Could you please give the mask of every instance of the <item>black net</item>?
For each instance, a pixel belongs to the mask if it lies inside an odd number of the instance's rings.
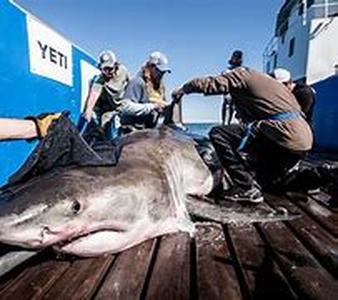
[[[42,174],[56,167],[64,167],[73,165],[82,166],[109,166],[116,165],[119,151],[115,145],[114,141],[106,141],[101,136],[100,130],[93,125],[88,126],[85,136],[87,141],[81,137],[75,125],[63,114],[59,119],[52,124],[47,135],[37,146],[18,171],[13,174],[8,181],[8,185],[12,185],[23,182],[31,178]]]

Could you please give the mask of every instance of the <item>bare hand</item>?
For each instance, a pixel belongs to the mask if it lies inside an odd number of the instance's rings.
[[[83,113],[83,117],[87,120],[85,121],[90,122],[92,118],[93,112],[91,111],[86,111]]]
[[[168,105],[167,103],[163,101],[161,101],[154,103],[155,105],[155,110],[160,111],[158,112],[163,112],[164,110]]]

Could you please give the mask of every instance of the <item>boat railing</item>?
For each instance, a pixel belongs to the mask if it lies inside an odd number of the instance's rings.
[[[338,16],[338,1],[326,0],[321,0],[319,1],[314,3],[309,9],[308,13],[308,17],[309,19],[318,18],[328,18]]]
[[[271,38],[267,44],[263,53],[263,56],[269,56],[276,48],[278,43],[278,39],[274,36],[275,37]]]

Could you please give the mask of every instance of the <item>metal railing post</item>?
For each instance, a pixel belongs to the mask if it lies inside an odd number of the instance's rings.
[[[324,17],[327,18],[329,14],[329,0],[325,0],[324,9]]]
[[[307,0],[302,0],[303,7],[304,7],[302,19],[303,26],[305,26],[307,22],[307,15],[308,11],[307,4]]]

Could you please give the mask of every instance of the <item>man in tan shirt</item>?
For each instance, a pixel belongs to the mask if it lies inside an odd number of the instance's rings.
[[[118,110],[121,105],[121,102],[127,85],[130,80],[129,72],[124,65],[117,61],[115,54],[111,50],[106,50],[99,55],[98,62],[98,67],[101,71],[99,75],[94,76],[91,82],[83,114],[83,116],[87,122],[90,122],[94,115],[98,123],[103,130],[106,138],[111,140],[113,136],[112,132],[116,130],[115,125],[115,119],[118,115]]]
[[[238,67],[228,73],[218,76],[195,79],[186,83],[180,88],[173,92],[173,99],[179,102],[185,94],[196,93],[202,93],[208,95],[230,94],[240,118],[245,124],[234,124],[226,126],[217,126],[212,129],[209,135],[222,164],[232,179],[233,185],[230,189],[224,192],[224,199],[236,201],[248,201],[257,203],[263,201],[261,186],[268,187],[289,171],[312,148],[313,140],[312,132],[301,111],[299,104],[293,95],[285,86],[269,76],[244,67]]]

